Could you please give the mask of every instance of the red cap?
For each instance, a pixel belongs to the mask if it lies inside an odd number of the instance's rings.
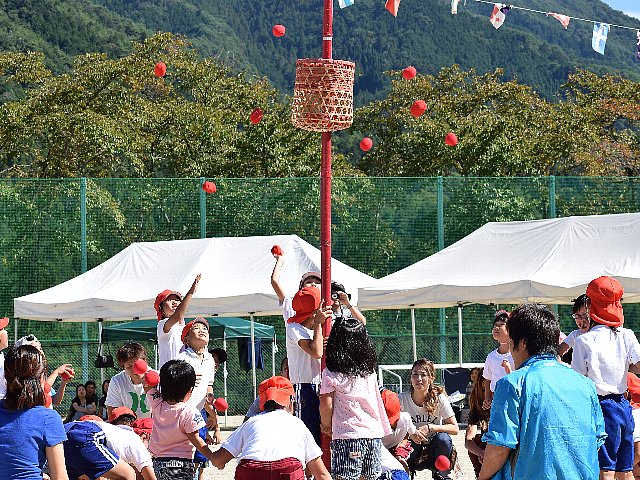
[[[150,435],[153,427],[153,418],[141,418],[135,420],[131,425],[135,433],[139,435],[144,434]]]
[[[614,278],[609,276],[601,276],[591,281],[587,287],[586,294],[589,298],[590,302],[590,317],[597,323],[613,327],[618,327],[624,324],[624,318],[623,309],[620,301],[624,292],[622,285]]]
[[[112,409],[110,416],[109,414],[109,422],[113,422],[114,421],[123,415],[129,415],[136,419],[136,414],[129,407],[123,406],[122,406]]]
[[[161,305],[171,294],[176,295],[182,302],[182,295],[176,291],[172,291],[167,289],[159,293],[156,297],[154,304],[155,311],[156,309],[158,321],[165,317],[164,316]]]
[[[9,318],[7,317],[2,317],[4,318],[0,318],[0,330],[5,328],[8,326],[9,322]]]
[[[184,326],[182,331],[181,338],[182,343],[186,343],[186,338],[188,334],[196,323],[200,323],[206,326],[208,331],[209,329],[209,325],[207,321],[207,320],[202,317],[198,317],[193,320],[189,322]]]
[[[296,314],[288,319],[288,323],[301,323],[308,319],[312,314],[316,310],[319,308],[321,301],[321,293],[319,289],[314,287],[305,287],[297,292],[292,299],[292,308],[295,310]]]
[[[85,415],[81,417],[80,417],[79,421],[90,421],[101,422],[104,420],[100,417],[95,415]]]
[[[394,392],[386,388],[381,391],[381,396],[390,424],[395,423],[400,417],[401,407],[398,395]]]
[[[274,376],[265,380],[259,384],[258,390],[260,402],[260,409],[264,411],[264,406],[267,401],[272,400],[282,406],[288,406],[291,401],[291,397],[295,395],[293,387],[291,383],[287,378],[279,376]]]

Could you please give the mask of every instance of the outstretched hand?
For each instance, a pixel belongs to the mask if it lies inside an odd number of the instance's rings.
[[[188,293],[192,294],[192,295],[196,292],[198,284],[201,278],[201,274],[198,274],[195,278],[191,287]]]

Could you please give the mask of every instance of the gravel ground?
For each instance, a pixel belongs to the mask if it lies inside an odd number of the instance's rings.
[[[460,466],[460,470],[457,475],[458,480],[471,480],[475,479],[473,468],[464,446],[465,430],[460,430],[459,434],[452,437],[458,453],[458,461]],[[204,478],[207,480],[233,480],[236,462],[231,460],[225,469],[221,471],[211,467],[205,469],[205,474]],[[243,416],[228,416],[226,427],[223,426],[222,436],[224,441],[230,434],[242,421]],[[431,480],[431,472],[419,472],[415,480]]]

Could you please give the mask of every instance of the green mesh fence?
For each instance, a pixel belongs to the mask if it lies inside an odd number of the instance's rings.
[[[199,188],[204,179],[122,179],[0,180],[0,274],[0,314],[11,315],[13,298],[51,287],[100,264],[133,242],[224,236],[296,234],[318,247],[319,239],[319,178],[289,178],[281,179],[214,179],[219,191],[209,196]],[[490,221],[530,220],[558,216],[637,212],[640,206],[640,178],[553,177],[537,178],[363,178],[335,178],[333,184],[333,256],[353,267],[378,278],[405,267],[453,243]],[[64,362],[74,363],[79,379],[100,381],[101,372],[94,368],[98,332],[96,324],[39,322],[20,319],[17,333],[12,322],[9,327],[10,338],[33,333],[41,340],[52,368]],[[458,361],[457,309],[416,310],[418,354],[442,363]],[[382,364],[408,364],[413,359],[409,310],[367,312],[368,324]],[[463,337],[463,362],[482,362],[494,345],[490,335],[493,307],[477,305],[464,308]],[[236,343],[229,342],[229,401],[234,413],[243,412],[251,401],[251,374],[239,369]],[[558,307],[563,331],[574,329],[568,306]],[[265,372],[259,372],[258,381],[271,375],[271,345],[264,344]],[[626,326],[638,329],[638,307],[627,305]],[[259,321],[275,325],[278,338],[284,338],[281,318],[263,318]],[[280,342],[276,366],[284,355],[284,342]],[[221,377],[218,373],[215,392],[222,394]],[[73,392],[71,388],[61,410],[67,408]],[[115,356],[118,345],[109,345],[110,353]],[[116,373],[116,369],[102,372],[107,377]],[[150,357],[154,346],[148,343]]]

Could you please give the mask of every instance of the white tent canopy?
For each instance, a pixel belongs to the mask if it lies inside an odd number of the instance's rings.
[[[293,295],[298,289],[298,283],[303,272],[320,270],[320,251],[295,235],[213,238],[154,242],[134,243],[107,261],[83,274],[49,289],[14,299],[14,316],[18,318],[49,321],[68,321],[123,320],[155,318],[153,303],[157,294],[166,288],[186,294],[198,272],[203,275],[189,308],[189,315],[219,316],[274,315],[282,313],[269,279],[275,262],[270,250],[273,245],[280,245],[285,253],[285,262],[281,275],[281,283],[285,291]],[[357,288],[373,284],[376,280],[334,259],[332,263],[332,278],[342,283],[349,292],[355,294]]]
[[[494,304],[518,304],[524,301],[537,301],[552,304],[567,304],[585,291],[588,282],[602,275],[614,276],[621,282],[625,290],[623,302],[640,302],[640,213],[625,214],[575,217],[530,221],[488,223],[466,237],[435,254],[388,276],[381,278],[375,285],[359,289],[359,306],[367,309],[424,308],[449,307],[467,303]]]

